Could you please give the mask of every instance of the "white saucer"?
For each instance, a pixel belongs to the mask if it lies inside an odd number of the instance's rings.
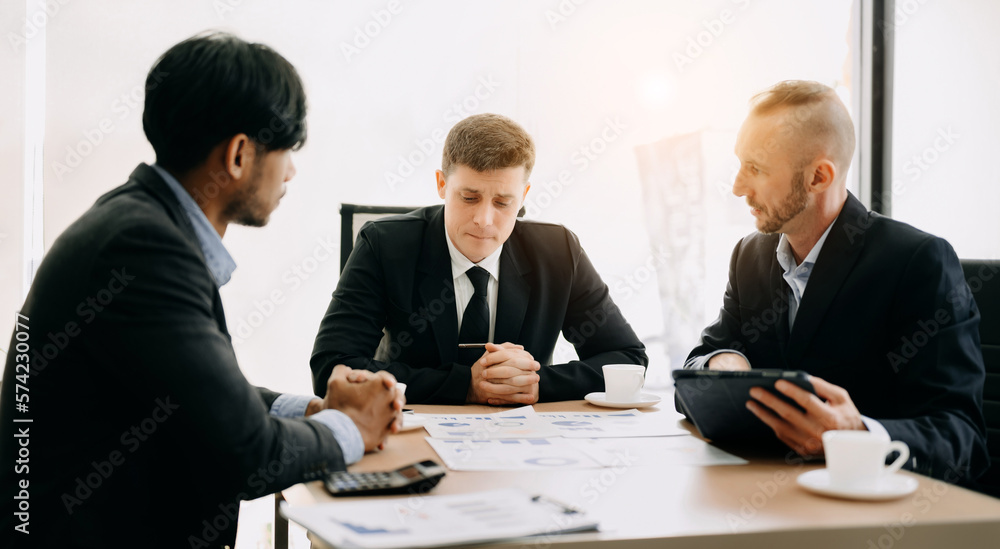
[[[403,414],[403,425],[399,432],[403,432],[423,428],[428,419],[428,418],[424,416],[406,413],[407,414]]]
[[[873,501],[894,499],[902,497],[912,493],[917,489],[919,483],[916,479],[910,476],[894,474],[884,476],[878,484],[874,486],[855,488],[850,488],[832,485],[827,469],[819,469],[804,473],[798,476],[797,483],[807,490],[824,495],[841,498]]]
[[[584,398],[587,402],[599,406],[624,409],[641,408],[655,405],[661,401],[661,397],[647,393],[641,393],[638,401],[632,402],[611,402],[607,400],[605,392],[595,392],[587,394]]]

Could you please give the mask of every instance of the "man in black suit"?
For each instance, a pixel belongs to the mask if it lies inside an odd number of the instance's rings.
[[[782,380],[775,387],[803,407],[802,412],[765,389],[753,389],[746,406],[773,430],[777,437],[802,456],[823,455],[822,432],[834,429],[878,431],[910,445],[909,469],[954,482],[976,478],[988,465],[981,409],[984,373],[978,333],[979,315],[955,253],[947,241],[867,210],[844,186],[854,147],[854,129],[849,114],[832,89],[814,82],[789,81],[778,84],[753,98],[751,112],[739,132],[735,152],[742,164],[732,192],[746,199],[760,232],[741,239],[732,253],[729,280],[720,317],[703,332],[701,342],[691,353],[685,367],[743,371],[753,367],[803,370],[809,373],[818,397]]]
[[[267,46],[247,43],[229,34],[197,36],[173,47],[156,62],[147,79],[143,127],[156,153],[156,165],[139,164],[127,183],[105,194],[55,241],[38,270],[22,310],[7,359],[0,399],[0,419],[6,430],[0,441],[0,490],[4,502],[2,547],[217,547],[233,543],[240,501],[269,494],[355,461],[399,428],[403,400],[390,374],[361,376],[342,366],[332,372],[326,399],[277,393],[252,387],[241,373],[228,334],[219,290],[236,266],[220,241],[230,222],[263,227],[295,172],[290,153],[305,141],[305,95],[295,68]]]
[[[517,214],[530,187],[528,180],[535,159],[532,138],[512,120],[492,113],[470,116],[453,127],[445,141],[442,168],[436,172],[437,190],[445,205],[424,208],[408,214],[376,220],[363,226],[318,332],[311,363],[317,395],[325,393],[325,380],[336,363],[373,371],[388,371],[407,385],[407,397],[411,402],[515,404],[583,398],[588,392],[604,390],[602,365],[616,363],[647,364],[644,348],[609,296],[609,292],[572,232],[559,225],[517,219]],[[550,364],[560,330],[575,347],[580,359],[564,364]],[[458,343],[487,343],[484,349],[458,349]]]

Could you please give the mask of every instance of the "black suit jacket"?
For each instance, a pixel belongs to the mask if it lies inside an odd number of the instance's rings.
[[[407,385],[407,399],[416,403],[464,403],[471,378],[469,365],[456,362],[458,330],[453,278],[443,218],[444,206],[440,205],[367,223],[361,230],[319,330],[311,361],[316,393],[323,396],[332,367],[342,363],[358,369],[387,370]],[[616,363],[647,364],[644,347],[611,299],[608,289],[593,267],[574,234],[560,225],[518,219],[501,253],[494,341],[520,343],[541,365],[539,387],[540,401],[580,399],[588,392],[604,390],[602,365]],[[581,360],[555,365],[550,362],[560,330],[575,347]],[[375,354],[385,329],[388,337],[379,354]]]
[[[819,255],[790,332],[788,318],[789,291],[775,254],[780,234],[746,236],[733,251],[727,288],[720,317],[703,332],[700,345],[689,356],[703,356],[719,348],[743,351],[753,367],[803,370],[845,388],[862,414],[882,422],[892,439],[907,442],[911,452],[909,469],[953,482],[978,476],[988,466],[981,396],[985,375],[978,335],[979,314],[953,248],[944,240],[868,210],[850,194]]]
[[[240,372],[226,327],[220,296],[189,221],[167,184],[147,165],[139,165],[126,184],[106,194],[58,238],[42,261],[22,310],[31,338],[27,362],[32,372],[25,382],[13,338],[0,394],[0,420],[5,427],[0,442],[0,490],[4,512],[0,514],[2,547],[31,542],[40,547],[213,547],[232,542],[240,499],[255,498],[306,480],[323,467],[342,469],[344,465],[339,445],[328,428],[310,420],[276,419],[267,412],[277,393],[253,388]],[[12,522],[18,480],[28,479],[30,498],[30,536],[14,533]],[[11,426],[30,428],[30,469],[24,474],[14,473],[19,443],[8,433]],[[28,413],[15,411],[16,385],[28,385]],[[33,423],[11,423],[14,418],[31,418]]]

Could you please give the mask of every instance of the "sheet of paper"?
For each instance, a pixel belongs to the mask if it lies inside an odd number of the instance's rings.
[[[675,418],[663,413],[644,413],[636,409],[609,412],[543,412],[536,414],[539,418],[556,429],[561,436],[569,438],[615,438],[673,436],[690,435],[690,432],[678,426]]]
[[[417,414],[428,419],[423,425],[431,437],[445,439],[487,440],[556,437],[561,435],[553,426],[539,418],[532,406],[526,406],[493,414],[455,414],[451,415]]]
[[[563,508],[543,497],[536,501],[526,492],[516,489],[503,489],[461,495],[431,496],[328,503],[310,506],[292,507],[283,503],[281,510],[286,517],[302,525],[332,546],[380,549],[403,547],[433,547],[510,539],[533,535],[594,529],[598,524],[583,513],[566,513]]]
[[[600,463],[570,443],[569,439],[560,438],[488,439],[475,440],[463,439],[438,439],[427,437],[428,442],[448,468],[457,471],[514,471],[595,468],[602,467]],[[604,454],[599,454],[600,458],[605,458]]]
[[[597,463],[605,467],[638,466],[694,466],[739,465],[747,464],[747,461],[713,446],[689,434],[685,436],[614,439],[574,439],[565,441]]]

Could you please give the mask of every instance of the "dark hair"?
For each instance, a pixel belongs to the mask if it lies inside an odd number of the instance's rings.
[[[247,134],[259,148],[270,151],[300,148],[306,140],[306,100],[302,83],[294,67],[283,57],[266,45],[247,42],[231,34],[215,32],[192,37],[173,46],[156,61],[146,78],[143,129],[155,152],[157,163],[177,173],[184,173],[201,164],[218,144],[240,133]]]

